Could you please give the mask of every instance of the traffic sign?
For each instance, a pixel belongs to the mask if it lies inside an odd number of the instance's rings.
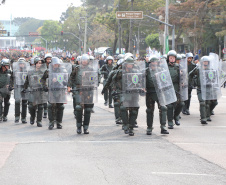
[[[7,31],[5,30],[0,30],[0,34],[7,34]]]
[[[29,36],[39,36],[39,33],[37,32],[29,32]]]
[[[225,55],[226,53],[226,49],[225,47],[222,51]]]
[[[143,11],[117,11],[116,14],[116,19],[143,19]]]

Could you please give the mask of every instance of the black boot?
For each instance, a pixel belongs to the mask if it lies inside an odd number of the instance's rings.
[[[44,113],[43,118],[47,118],[47,113]]]
[[[62,125],[59,123],[57,123],[57,129],[62,129]]]
[[[15,117],[15,123],[19,123],[19,121],[20,117]]]
[[[82,131],[81,127],[78,127],[77,130],[77,134],[81,134],[82,132]]]
[[[54,122],[50,122],[49,125],[48,129],[51,130],[54,128]]]
[[[42,127],[42,126],[41,122],[37,122],[37,127]]]
[[[34,123],[34,118],[31,117],[30,120],[30,124],[33,125]]]
[[[5,116],[3,116],[3,122],[7,122],[7,117]],[[1,120],[0,119],[0,121],[1,121]]]
[[[23,124],[26,124],[27,123],[26,118],[22,118],[21,120]]]
[[[105,101],[104,105],[107,106],[107,102]]]
[[[208,124],[205,120],[201,120],[201,124],[206,125],[204,124]]]
[[[88,129],[84,129],[84,134],[89,134],[89,133]]]
[[[175,124],[178,126],[180,126],[180,122],[176,120],[175,119]]]
[[[129,136],[134,136],[134,133],[132,129],[129,129]]]
[[[110,104],[109,104],[109,108],[115,108]]]
[[[161,134],[169,134],[169,132],[167,130],[163,129],[161,129]]]

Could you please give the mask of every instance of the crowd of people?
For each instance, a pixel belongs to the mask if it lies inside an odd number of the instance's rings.
[[[172,50],[161,57],[154,55],[148,55],[144,58],[138,60],[131,53],[119,54],[116,59],[112,56],[102,57],[95,57],[84,54],[81,56],[72,55],[71,57],[59,56],[53,53],[46,53],[45,55],[33,56],[29,54],[11,53],[1,53],[0,74],[0,120],[6,123],[10,105],[11,92],[13,91],[15,102],[15,123],[27,123],[27,110],[29,110],[30,118],[30,124],[33,125],[36,120],[37,127],[42,127],[42,119],[48,117],[49,121],[49,130],[52,130],[55,125],[57,129],[62,129],[64,106],[67,101],[67,96],[73,96],[73,104],[74,116],[76,120],[77,133],[89,134],[89,125],[94,105],[98,100],[98,87],[103,77],[103,88],[101,93],[104,97],[104,105],[114,109],[115,123],[121,124],[125,134],[134,135],[133,129],[138,127],[137,120],[141,100],[146,101],[146,118],[147,126],[146,135],[152,135],[155,103],[158,104],[161,134],[169,134],[168,129],[174,129],[175,125],[179,126],[181,117],[180,114],[190,115],[190,110],[191,94],[193,89],[197,89],[197,93],[200,106],[200,122],[204,125],[211,121],[211,115],[214,115],[214,110],[221,95],[221,86],[225,83],[226,62],[219,60],[218,54],[212,53],[208,56],[203,56],[200,60],[191,53],[178,55],[176,51]]]

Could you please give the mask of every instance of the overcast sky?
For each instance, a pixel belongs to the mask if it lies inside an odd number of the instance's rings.
[[[12,19],[16,17],[32,17],[43,20],[59,20],[60,16],[61,16],[62,12],[65,12],[67,8],[72,2],[74,6],[80,6],[82,1],[78,0],[6,0],[5,4],[0,6],[0,20],[10,20],[10,16],[12,13]]]

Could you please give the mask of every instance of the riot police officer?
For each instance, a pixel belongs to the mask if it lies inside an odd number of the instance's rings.
[[[119,92],[121,89],[119,87],[118,82],[116,82],[115,77],[116,73],[117,75],[118,70],[122,69],[122,65],[124,61],[124,56],[122,55],[117,57],[120,58],[117,62],[117,64],[110,73],[108,77],[101,93],[103,96],[105,92],[110,86],[112,90],[112,95],[114,102],[114,108],[115,120],[116,124],[122,124],[122,121],[120,113],[120,96]]]
[[[190,115],[190,110],[189,112],[191,97],[191,95],[194,84],[193,81],[194,83],[194,73],[191,74],[190,72],[196,68],[196,65],[192,62],[193,58],[193,54],[192,53],[188,53],[186,54],[188,69],[188,74],[190,73],[189,77],[188,90],[188,100],[187,100],[184,102],[185,104],[183,108],[182,113],[186,115]]]
[[[74,68],[73,72],[71,74],[69,81],[68,88],[68,92],[70,92],[71,91],[71,87],[76,87],[76,89],[72,91],[75,91],[76,101],[76,117],[77,133],[80,134],[82,133],[82,125],[84,134],[89,134],[89,129],[88,131],[90,120],[91,114],[94,104],[95,95],[98,84],[98,74],[97,70],[98,64],[94,64],[92,61],[90,64],[90,58],[87,54],[83,54],[85,55],[82,55],[80,65]],[[83,118],[83,113],[84,115],[84,121]]]
[[[29,72],[28,70],[28,75],[25,82],[23,92],[25,93],[27,88],[30,87],[29,107],[30,119],[30,124],[33,125],[35,120],[35,118],[37,118],[37,127],[42,127],[42,121],[43,107],[43,103],[47,102],[47,93],[43,91],[42,85],[40,84],[40,80],[42,77],[46,69],[46,65],[42,63],[41,58],[37,57],[34,60],[34,66],[30,68]],[[37,112],[37,116],[36,117],[36,112]]]
[[[177,95],[177,102],[172,103],[168,105],[167,106],[168,129],[173,129],[173,120],[175,120],[175,124],[179,126],[180,124],[179,119],[179,115],[182,110],[184,104],[185,103],[180,100],[180,92],[179,94],[180,88],[180,74],[179,65],[176,63],[177,55],[176,51],[172,50],[170,50],[167,55],[167,61],[170,74],[173,84],[175,91]]]
[[[47,53],[46,55],[45,53],[44,62],[46,65],[48,69],[49,64],[51,63],[52,55],[51,53]],[[47,118],[48,108],[47,103],[44,103],[43,105],[44,109],[43,113],[44,111],[43,118]]]
[[[153,126],[154,112],[155,106],[155,102],[157,102],[159,111],[160,126],[161,130],[161,134],[169,134],[169,133],[166,128],[167,109],[166,105],[161,105],[159,99],[157,92],[158,92],[157,81],[155,73],[157,73],[159,68],[161,68],[160,63],[159,65],[160,61],[159,58],[156,56],[154,55],[149,58],[149,62],[150,64],[148,69],[147,67],[146,76],[146,92],[147,90],[146,97],[146,104],[147,110],[146,108],[147,122],[147,135],[151,135],[152,134]],[[160,72],[161,69],[159,69]]]
[[[68,77],[72,69],[72,67],[70,63],[61,63],[59,58],[55,57],[53,57],[51,61],[51,63],[49,63],[49,67],[44,74],[41,80],[41,82],[45,91],[48,91],[49,95],[48,104],[48,110],[49,126],[49,130],[51,130],[54,128],[54,124],[56,123],[57,129],[62,129],[62,123],[64,108],[64,103],[66,103],[66,91],[68,81]],[[47,78],[49,78],[48,83],[48,87],[46,82]]]
[[[106,81],[110,72],[112,71],[113,67],[113,62],[114,60],[112,56],[108,56],[106,59],[106,64],[103,65],[100,70],[100,73],[103,74],[104,78],[103,85],[107,84],[106,83]],[[107,106],[107,101],[109,104],[109,108],[113,108],[112,104],[112,100],[111,89],[110,86],[108,91],[107,89],[104,93],[104,99],[105,101],[104,105]]]
[[[15,123],[18,123],[20,119],[20,113],[21,115],[21,120],[23,124],[25,124],[27,123],[26,119],[27,113],[27,107],[28,93],[21,93],[22,89],[24,88],[24,84],[27,76],[27,73],[29,69],[29,63],[24,60],[26,59],[23,58],[19,58],[18,62],[14,62],[13,65],[13,75],[11,75],[11,86],[14,87],[15,108]],[[20,106],[22,103],[22,111],[20,111]]]
[[[13,90],[12,87],[9,86],[10,82],[11,71],[10,70],[10,63],[9,59],[3,59],[1,60],[0,69],[0,121],[4,120],[2,121],[6,122],[7,121],[7,117],[9,110],[10,104],[9,100],[10,100],[11,91]],[[4,111],[2,104],[4,101]]]

